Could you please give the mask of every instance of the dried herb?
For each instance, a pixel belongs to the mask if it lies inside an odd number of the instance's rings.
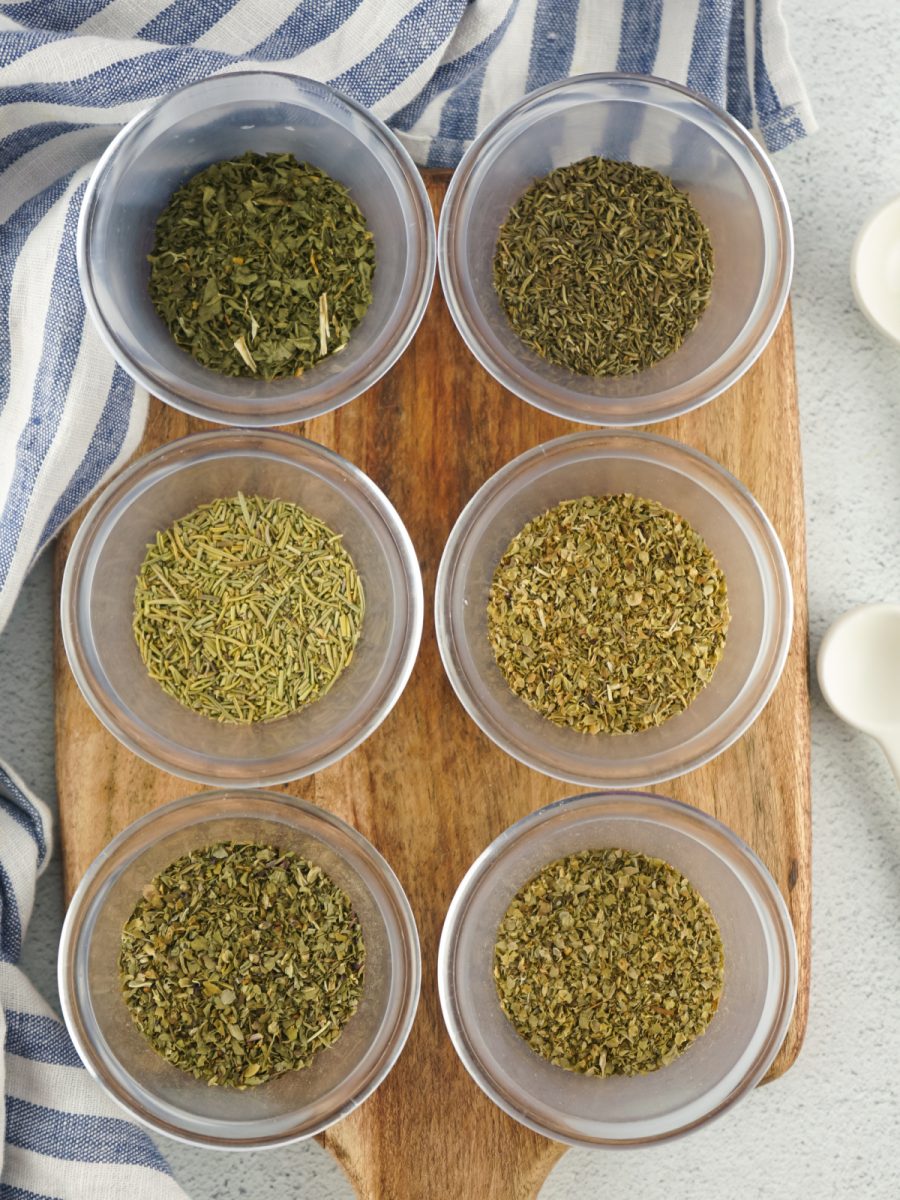
[[[552,362],[584,375],[620,377],[643,369],[676,351],[697,323],[709,301],[713,271],[713,256],[709,234],[688,195],[657,170],[593,156],[555,170],[532,184],[513,207],[499,233],[494,262],[494,284],[499,300],[516,333],[536,352]]]
[[[588,733],[633,733],[659,724],[685,709],[711,678],[723,652],[730,618],[725,577],[703,539],[682,517],[653,501],[624,494],[566,500],[529,522],[511,542],[494,573],[487,610],[489,638],[497,662],[512,690],[551,722]]]
[[[374,242],[363,215],[345,187],[324,172],[285,153],[259,154],[248,152],[239,158],[216,163],[197,173],[175,192],[157,221],[154,247],[150,259],[150,298],[178,344],[188,350],[201,365],[230,376],[258,375],[267,380],[300,375],[321,359],[343,348],[372,301],[371,283],[375,267]]]
[[[494,955],[494,976],[502,1010],[532,1049],[555,1064],[580,1073],[599,1076],[643,1074],[669,1064],[705,1031],[717,1008],[723,984],[724,956],[719,929],[708,905],[681,873],[661,860],[617,849],[585,850],[548,865],[517,894],[500,923]]]
[[[159,533],[149,548],[137,578],[133,627],[138,648],[149,673],[167,693],[192,710],[220,721],[244,723],[274,719],[295,711],[324,696],[350,661],[360,635],[364,611],[362,582],[339,534],[294,503],[241,494],[202,505]]]
[[[198,849],[174,861],[148,885],[124,928],[119,963],[123,994],[134,1021],[159,1055],[208,1084],[242,1088],[260,1085],[286,1071],[307,1067],[318,1051],[334,1043],[360,1003],[366,956],[360,926],[348,897],[317,865],[270,846],[225,842]]]

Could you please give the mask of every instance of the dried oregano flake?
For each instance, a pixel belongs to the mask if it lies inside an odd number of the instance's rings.
[[[152,678],[186,707],[219,721],[245,723],[275,719],[295,711],[323,696],[350,662],[361,631],[364,609],[363,585],[340,535],[296,504],[240,493],[198,507],[156,535],[140,569],[135,590],[133,629],[140,654]]]
[[[201,365],[230,376],[258,376],[267,380],[299,375],[325,357],[342,350],[372,300],[372,278],[376,266],[373,236],[346,187],[315,166],[297,161],[291,153],[247,154],[212,164],[191,177],[173,195],[157,221],[153,251],[150,255],[150,298],[177,343],[189,351]]]
[[[347,895],[317,865],[274,847],[225,841],[199,849],[173,862],[147,886],[124,928],[119,961],[121,987],[132,1018],[157,1053],[176,1066],[211,1084],[243,1089],[309,1065],[317,1051],[333,1044],[358,1006],[362,992],[365,954],[360,925]]]
[[[713,254],[708,231],[686,192],[677,188],[669,178],[650,168],[593,156],[556,169],[533,183],[514,205],[500,231],[493,266],[494,289],[513,328],[526,344],[547,360],[588,376],[622,376],[647,368],[677,350],[699,320],[709,302],[713,272]]]
[[[707,544],[684,518],[652,500],[622,494],[566,500],[530,521],[510,543],[494,573],[487,610],[489,639],[497,662],[512,690],[548,720],[588,733],[631,733],[655,726],[685,709],[711,678],[723,652],[730,617],[725,578]]]
[[[710,908],[682,874],[664,861],[619,849],[599,849],[578,853],[549,864],[516,895],[499,925],[493,971],[501,1007],[513,1026],[533,1050],[558,1066],[584,1074],[603,1076],[644,1074],[669,1064],[705,1031],[717,1008],[724,980],[724,954],[719,930]]]

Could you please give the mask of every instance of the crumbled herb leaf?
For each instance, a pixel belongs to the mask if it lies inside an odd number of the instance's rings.
[[[207,1083],[241,1089],[258,1086],[286,1071],[307,1067],[318,1051],[334,1043],[360,1003],[366,956],[360,926],[347,895],[316,865],[275,847],[226,841],[199,849],[174,861],[148,885],[123,930],[119,967],[123,995],[133,1020],[158,1054]]]
[[[300,375],[326,356],[342,349],[371,302],[375,257],[373,237],[360,210],[345,187],[321,170],[286,153],[247,154],[210,165],[176,190],[157,222],[154,247],[150,256],[150,297],[176,341],[202,365],[230,376],[258,375],[267,380]]]
[[[494,259],[494,287],[513,328],[526,344],[547,360],[588,376],[622,376],[648,367],[677,350],[709,304],[713,272],[713,254],[707,230],[687,194],[654,169],[592,156],[559,168],[533,183],[514,205],[500,231]]]
[[[530,521],[510,543],[494,573],[487,608],[489,639],[497,662],[512,690],[547,719],[586,733],[632,733],[657,725],[684,710],[711,679],[723,652],[730,617],[725,578],[708,546],[685,519],[656,502],[625,494],[567,500]]]
[[[135,592],[133,630],[141,656],[150,674],[167,693],[192,710],[220,721],[245,723],[275,719],[295,711],[323,696],[350,662],[361,631],[365,605],[362,582],[339,534],[294,503],[242,493],[202,505],[157,534],[139,571]]]
[[[643,1074],[669,1064],[703,1033],[716,1011],[724,982],[724,955],[719,929],[708,905],[679,871],[661,860],[617,849],[588,850],[549,864],[515,896],[499,926],[494,955],[494,976],[501,1007],[513,1026],[533,1050],[558,1066],[588,1075]]]

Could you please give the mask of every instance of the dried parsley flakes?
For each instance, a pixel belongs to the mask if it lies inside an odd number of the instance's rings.
[[[371,302],[375,257],[373,237],[360,210],[345,187],[324,172],[285,153],[247,154],[210,165],[176,190],[157,222],[153,251],[150,255],[150,298],[178,344],[188,350],[201,365],[230,376],[258,375],[267,380],[299,375],[325,357],[342,349]]]
[[[527,345],[550,361],[582,374],[604,377],[625,375],[644,369],[674,352],[696,325],[709,302],[713,271],[713,254],[708,232],[688,195],[665,176],[650,168],[593,156],[556,169],[533,183],[517,201],[500,230],[493,267],[494,288],[513,328]]]
[[[679,871],[661,860],[617,849],[588,850],[549,864],[516,895],[500,924],[495,948],[493,972],[501,1007],[513,1026],[533,1050],[558,1066],[584,1074],[604,1076],[644,1074],[669,1064],[703,1033],[716,1011],[724,979],[724,955],[719,929],[708,905]]]
[[[632,733],[657,725],[685,709],[710,680],[723,652],[730,618],[725,578],[708,546],[686,520],[658,503],[626,494],[566,500],[529,522],[511,542],[494,573],[487,610],[489,639],[498,664],[512,690],[548,720],[588,733]]]
[[[366,956],[360,926],[348,897],[317,865],[271,846],[226,842],[199,849],[174,861],[149,884],[123,930],[119,967],[123,994],[133,1020],[157,1053],[174,1065],[211,1084],[243,1089],[261,1084],[287,1071],[307,1067],[319,1050],[334,1043],[360,1003]]]
[[[338,534],[294,503],[241,494],[201,505],[156,536],[139,571],[135,592],[133,628],[138,648],[149,673],[167,693],[192,710],[222,722],[246,723],[274,719],[295,711],[323,696],[350,662],[361,631],[364,609],[363,584]]]

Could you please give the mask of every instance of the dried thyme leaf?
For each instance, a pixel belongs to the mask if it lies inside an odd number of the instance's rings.
[[[154,248],[150,256],[150,297],[176,341],[202,365],[230,376],[260,376],[267,380],[299,375],[327,355],[342,349],[371,302],[375,258],[373,238],[363,215],[345,187],[320,170],[285,153],[259,154],[248,152],[239,158],[216,163],[197,173],[175,192],[157,222]]]
[[[361,631],[365,605],[362,583],[340,535],[293,503],[240,494],[200,506],[157,535],[140,567],[135,590],[133,630],[141,656],[149,673],[167,693],[192,710],[222,722],[268,721],[292,713],[323,696],[350,662]]]
[[[669,1064],[705,1031],[717,1008],[724,981],[724,954],[718,926],[708,906],[684,876],[664,861],[617,849],[585,851],[549,864],[516,895],[499,925],[493,971],[501,1007],[513,1026],[534,1051],[558,1066],[588,1075],[643,1074]]]
[[[241,1089],[258,1086],[286,1071],[307,1067],[318,1051],[333,1044],[358,1006],[364,982],[365,946],[349,897],[316,865],[273,847],[227,841],[199,849],[174,861],[149,884],[124,928],[119,963],[122,992],[133,1020],[157,1053],[176,1066],[211,1084]]]
[[[489,639],[497,662],[512,690],[547,719],[586,733],[632,733],[657,725],[685,709],[711,678],[723,652],[730,617],[725,578],[710,549],[685,519],[654,501],[624,494],[566,500],[528,523],[510,543],[494,573],[487,610]]]
[[[709,301],[713,271],[713,256],[709,234],[687,194],[654,169],[592,156],[557,169],[532,184],[513,207],[499,233],[493,272],[495,290],[513,328],[526,344],[547,360],[588,376],[620,376],[642,370],[677,350],[698,321]]]

